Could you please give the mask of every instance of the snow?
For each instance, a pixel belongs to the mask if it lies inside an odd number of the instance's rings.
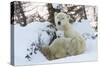
[[[16,24],[14,28],[14,45],[15,51],[14,49],[15,61],[15,65],[25,65],[40,64],[53,63],[57,63],[70,62],[74,62],[89,61],[96,61],[97,59],[97,38],[93,39],[91,38],[87,38],[86,41],[86,47],[87,45],[86,49],[85,53],[84,53],[80,55],[67,57],[55,60],[49,61],[46,59],[40,51],[37,51],[37,54],[34,54],[30,57],[32,57],[31,60],[32,61],[27,60],[25,57],[27,53],[27,48],[30,47],[30,46],[33,42],[38,43],[38,37],[40,32],[42,36],[42,38],[47,45],[50,40],[49,38],[51,38],[44,32],[40,30],[44,30],[48,28],[45,27],[50,23],[48,22],[42,22],[44,23],[38,22],[34,22],[29,24],[25,27],[21,27],[20,25]],[[93,35],[94,33],[94,32],[89,23],[89,21],[85,20],[83,20],[82,23],[77,23],[76,21],[73,25],[73,28],[78,31],[78,32],[82,34],[85,33],[89,33],[91,37],[92,36],[95,36]]]

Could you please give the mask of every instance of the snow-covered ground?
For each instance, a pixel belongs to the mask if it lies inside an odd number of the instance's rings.
[[[32,57],[30,61],[24,57],[27,55],[27,48],[34,42],[38,42],[38,34],[41,33],[42,33],[42,37],[43,41],[47,43],[47,45],[50,37],[47,34],[47,33],[40,31],[46,29],[46,26],[50,23],[46,22],[43,23],[39,22],[34,22],[29,24],[25,27],[21,27],[21,26],[17,24],[16,26],[15,24],[14,31],[14,43],[15,53],[14,51],[15,57],[15,65],[26,65],[39,64],[54,63],[70,62],[74,62],[89,61],[93,61],[97,60],[97,38],[91,38],[91,36],[96,36],[93,34],[95,34],[93,30],[90,26],[89,22],[87,20],[83,20],[82,23],[77,23],[77,22],[73,24],[74,29],[75,29],[83,35],[84,35],[84,36],[86,39],[86,47],[87,45],[86,49],[85,53],[84,53],[80,55],[67,57],[55,60],[49,61],[45,58],[41,52],[37,51],[37,54],[32,53],[34,54],[30,57]]]

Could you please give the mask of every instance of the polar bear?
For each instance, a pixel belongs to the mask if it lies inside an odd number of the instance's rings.
[[[74,38],[75,39],[75,42],[74,42],[75,45],[81,45],[76,47],[78,47],[82,48],[82,50],[84,50],[85,51],[86,45],[85,45],[85,39],[77,31],[74,30],[72,26],[69,22],[70,21],[70,16],[62,12],[59,13],[55,13],[55,25],[56,25],[57,30],[64,31],[64,37],[66,37],[66,38]],[[82,46],[81,46],[82,45]]]
[[[48,60],[50,60],[62,58],[67,56],[71,56],[80,54],[84,52],[86,47],[85,45],[85,41],[81,35],[76,31],[71,27],[73,26],[69,23],[69,19],[70,19],[69,15],[64,14],[66,13],[61,12],[59,13],[55,13],[55,22],[57,30],[62,31],[64,32],[64,36],[59,37],[61,38],[57,38],[50,44],[51,45],[43,48],[41,49],[43,50],[41,50],[44,55],[45,55]]]
[[[83,49],[84,45],[76,44],[74,43],[76,43],[76,39],[72,38],[69,38],[61,37],[56,39],[55,39],[52,44],[48,47],[42,48],[42,50],[41,50],[44,55],[45,55],[48,60],[52,60],[62,58],[69,56],[76,55],[80,54],[84,52],[84,47]]]

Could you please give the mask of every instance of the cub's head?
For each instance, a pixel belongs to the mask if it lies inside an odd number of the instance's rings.
[[[63,30],[63,27],[67,24],[69,23],[70,16],[62,12],[58,13],[56,11],[54,15],[55,17],[55,22],[57,29],[62,30]]]

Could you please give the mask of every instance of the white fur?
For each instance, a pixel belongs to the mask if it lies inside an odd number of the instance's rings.
[[[64,32],[62,31],[56,31],[56,35],[59,39],[59,37],[64,37]]]

